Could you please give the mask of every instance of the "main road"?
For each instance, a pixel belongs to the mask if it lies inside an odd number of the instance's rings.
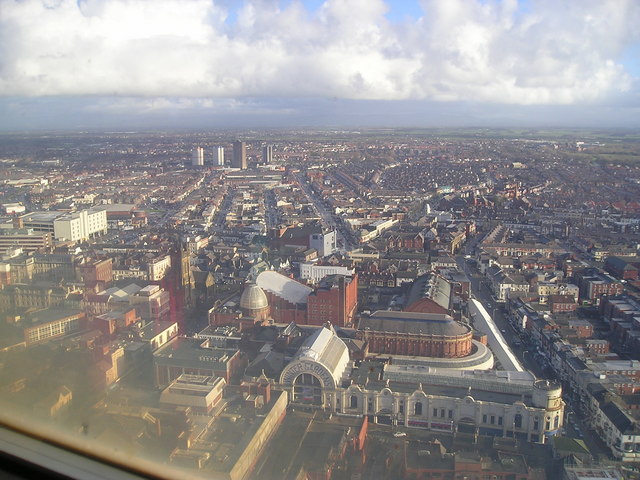
[[[463,252],[455,257],[459,270],[464,271],[470,281],[471,290],[470,296],[481,302],[501,332],[505,340],[510,347],[512,351],[524,366],[539,378],[548,378],[549,376],[533,358],[533,352],[529,352],[523,344],[520,333],[515,330],[504,314],[504,306],[495,299],[489,285],[488,281],[479,271],[476,267],[469,262],[471,255],[480,239],[474,239],[466,244]]]
[[[335,230],[336,234],[337,244],[343,246],[344,250],[349,251],[356,248],[357,244],[353,239],[351,235],[346,229],[342,220],[327,210],[321,200],[313,190],[308,182],[300,172],[295,172],[294,175],[300,187],[312,204],[316,212],[326,226]]]

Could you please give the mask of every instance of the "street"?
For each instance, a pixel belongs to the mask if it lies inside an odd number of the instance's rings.
[[[357,245],[353,236],[342,223],[342,219],[327,211],[321,200],[314,192],[304,176],[299,172],[293,174],[304,193],[313,205],[314,209],[322,220],[324,225],[335,230],[337,239],[337,244],[347,251],[355,249]]]
[[[538,378],[550,378],[549,372],[545,372],[535,360],[532,353],[527,348],[526,344],[505,316],[504,306],[495,299],[485,278],[465,256],[469,256],[480,239],[475,239],[467,244],[463,251],[455,257],[459,269],[465,273],[469,279],[471,288],[470,296],[481,302],[491,317],[514,354],[520,361],[526,369],[530,371]]]

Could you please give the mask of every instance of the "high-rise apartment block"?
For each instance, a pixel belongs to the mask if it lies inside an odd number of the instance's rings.
[[[268,145],[263,146],[262,159],[263,163],[266,164],[271,164],[273,160],[273,147],[274,146],[266,144]]]
[[[195,166],[204,166],[204,148],[202,147],[196,147],[193,152],[192,155],[192,165]]]
[[[245,142],[241,141],[234,141],[233,146],[233,158],[232,167],[242,169],[247,169],[246,146]]]
[[[224,148],[225,147],[219,146],[213,148],[213,164],[216,166],[224,166]]]

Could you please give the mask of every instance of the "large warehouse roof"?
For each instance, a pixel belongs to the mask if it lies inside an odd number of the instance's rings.
[[[312,292],[312,288],[294,280],[277,272],[267,270],[259,274],[256,279],[256,284],[261,288],[288,301],[293,304],[306,304],[308,296]]]

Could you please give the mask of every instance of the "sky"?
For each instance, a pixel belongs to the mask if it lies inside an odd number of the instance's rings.
[[[640,127],[640,0],[219,0],[0,0],[0,131],[71,129],[317,127],[327,126],[380,127]]]

